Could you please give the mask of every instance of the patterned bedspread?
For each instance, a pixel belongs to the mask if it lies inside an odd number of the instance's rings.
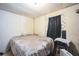
[[[52,39],[47,37],[34,36],[32,35],[30,36],[20,36],[14,37],[10,40],[10,44],[13,55],[18,56],[47,56],[49,54],[51,53],[49,52],[53,53],[54,43]]]

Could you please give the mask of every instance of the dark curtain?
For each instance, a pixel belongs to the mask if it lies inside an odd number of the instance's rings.
[[[47,36],[53,38],[54,39],[61,36],[61,15],[57,15],[59,16],[51,17],[49,19],[48,27]]]

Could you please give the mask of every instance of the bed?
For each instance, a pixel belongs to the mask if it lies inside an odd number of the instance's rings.
[[[50,37],[45,37],[33,35],[25,35],[23,36],[18,36],[14,37],[10,40],[10,44],[11,50],[14,56],[46,56],[50,54],[51,53],[53,53],[54,45],[53,39],[49,38]]]

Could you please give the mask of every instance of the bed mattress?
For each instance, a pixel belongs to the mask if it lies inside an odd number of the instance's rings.
[[[35,36],[31,35],[32,36],[23,36],[19,37],[21,36],[14,37],[10,40],[10,44],[13,55],[18,56],[46,56],[51,53],[53,53],[54,43],[52,39],[48,37]]]

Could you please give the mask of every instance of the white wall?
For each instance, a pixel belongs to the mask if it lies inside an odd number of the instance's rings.
[[[10,39],[14,36],[20,35],[23,34],[32,34],[33,32],[33,19],[31,19],[31,18],[18,15],[8,12],[1,10],[0,11],[0,52],[5,52],[6,47]]]
[[[35,33],[41,36],[46,36],[46,34],[45,31],[46,33],[45,27],[46,23],[45,25],[46,21],[44,20],[46,20],[44,16],[43,17],[39,17],[34,20],[35,22],[34,26],[35,30]]]
[[[46,36],[48,27],[48,18],[51,17],[58,15],[62,15],[61,20],[62,26],[62,30],[64,30],[64,28],[67,32],[67,39],[72,41],[75,45],[78,51],[79,51],[79,25],[78,27],[79,23],[79,14],[76,13],[76,9],[79,9],[79,4],[73,6],[63,9],[62,9],[58,11],[50,13],[46,15],[35,18],[34,22],[35,20],[35,33],[41,36],[42,34],[42,36]]]

